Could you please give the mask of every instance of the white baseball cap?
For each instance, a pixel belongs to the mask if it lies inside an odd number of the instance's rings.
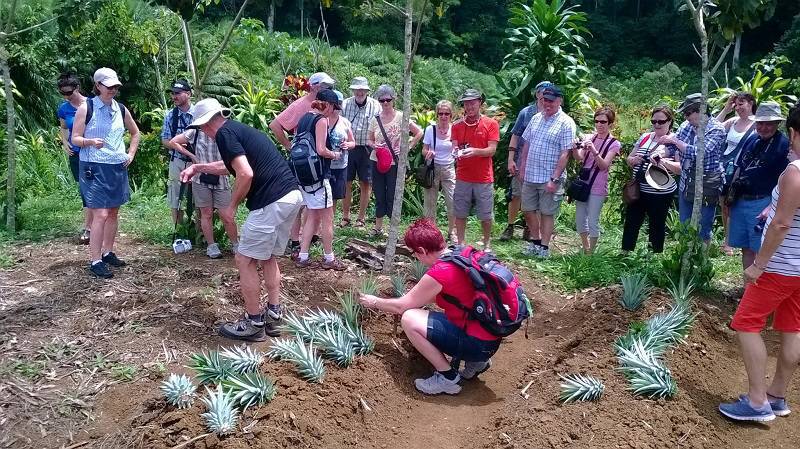
[[[318,72],[311,75],[308,80],[309,85],[313,85],[322,84],[322,83],[327,84],[331,86],[335,85],[335,80],[326,73],[324,72]]]
[[[217,113],[221,113],[226,119],[230,114],[230,109],[223,107],[216,98],[206,98],[196,103],[194,107],[194,119],[188,128],[197,128],[209,122]]]
[[[102,84],[107,87],[121,86],[122,84],[118,77],[116,72],[112,68],[102,67],[97,70],[94,74],[93,79],[94,82]]]

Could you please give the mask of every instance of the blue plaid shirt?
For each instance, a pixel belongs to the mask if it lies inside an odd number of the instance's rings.
[[[161,136],[161,140],[170,140],[176,135],[181,134],[186,131],[187,126],[193,121],[194,108],[194,104],[191,104],[189,110],[185,112],[178,110],[179,116],[175,135],[172,135],[172,131],[171,129],[173,118],[176,108],[170,108],[166,114],[164,120],[162,127]]]
[[[687,144],[684,152],[680,153],[676,145],[667,145],[667,157],[674,157],[678,152],[681,162],[681,174],[679,184],[679,189],[682,193],[686,187],[686,180],[693,173],[697,152],[696,140],[697,136],[697,129],[685,120],[679,128],[675,138]],[[726,132],[723,125],[714,117],[709,117],[706,129],[705,140],[704,174],[722,173],[721,156],[726,144]]]

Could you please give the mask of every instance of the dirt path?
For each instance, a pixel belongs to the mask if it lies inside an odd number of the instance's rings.
[[[626,380],[616,372],[612,342],[635,319],[644,319],[667,306],[668,298],[655,294],[638,313],[626,313],[615,303],[620,291],[616,286],[567,294],[556,293],[532,273],[522,273],[523,283],[534,298],[535,313],[528,340],[521,331],[507,340],[493,359],[493,368],[477,380],[465,382],[462,393],[454,397],[425,397],[414,390],[413,379],[431,374],[430,368],[403,337],[392,337],[389,318],[370,315],[364,327],[376,340],[376,352],[344,370],[329,365],[323,385],[300,381],[288,363],[267,362],[261,370],[277,382],[278,396],[269,405],[245,412],[238,433],[221,440],[211,435],[195,441],[189,448],[306,447],[508,448],[585,447],[691,447],[704,448],[795,447],[800,435],[796,414],[763,426],[737,426],[717,414],[716,403],[732,398],[746,383],[734,336],[726,327],[733,305],[713,300],[702,300],[697,323],[688,341],[666,357],[678,383],[679,393],[672,401],[651,401],[634,398],[626,390]],[[192,373],[184,366],[190,353],[231,343],[215,336],[213,328],[220,320],[233,318],[241,311],[237,277],[230,258],[211,262],[199,252],[176,257],[166,250],[124,239],[118,253],[127,257],[130,265],[109,282],[88,278],[83,263],[83,250],[64,241],[14,247],[13,253],[18,262],[13,270],[0,271],[0,447],[65,447],[86,442],[82,447],[167,449],[207,432],[199,416],[204,406],[198,401],[190,410],[176,411],[163,403],[158,387],[165,373]],[[294,311],[316,306],[335,307],[335,294],[361,282],[363,272],[327,273],[300,271],[283,261],[285,302]],[[606,383],[606,393],[602,401],[561,406],[557,403],[559,375],[576,372],[596,375]],[[796,386],[789,396],[790,404],[800,404]],[[527,399],[518,393],[531,381]],[[777,336],[767,332],[771,351]],[[269,347],[266,342],[255,346],[262,351]]]

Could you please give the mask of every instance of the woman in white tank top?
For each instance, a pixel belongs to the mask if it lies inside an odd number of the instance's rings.
[[[741,140],[749,135],[755,122],[749,118],[756,110],[755,98],[748,92],[738,92],[731,95],[717,118],[723,125],[727,131],[726,146],[721,158],[726,184],[730,183],[733,172],[733,168],[741,150],[739,144]],[[721,206],[725,238],[722,250],[728,255],[733,255],[733,250],[728,243],[728,231],[729,209],[724,200],[720,202]],[[728,118],[731,112],[736,112],[732,117]],[[723,190],[723,195],[727,190]]]
[[[764,232],[762,245],[752,265],[745,270],[744,275],[747,287],[730,325],[738,334],[749,382],[748,394],[739,396],[737,401],[719,404],[719,411],[732,420],[763,422],[773,420],[777,416],[786,416],[791,412],[785,397],[792,375],[800,359],[800,159],[800,127],[800,103],[790,109],[787,125],[791,146],[789,157],[794,160],[784,171],[773,193]],[[775,373],[770,377],[771,385],[766,384],[767,351],[760,333],[772,314],[772,328],[781,333],[781,345]]]

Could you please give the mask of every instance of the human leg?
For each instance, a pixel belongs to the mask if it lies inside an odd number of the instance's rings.
[[[779,399],[785,398],[789,383],[793,374],[797,368],[800,361],[800,333],[796,332],[785,332],[781,334],[781,345],[778,357],[775,374],[772,382],[768,388],[767,393],[770,397]]]
[[[633,202],[629,205],[626,204],[621,248],[624,251],[632,251],[635,249],[638,236],[646,215],[646,204],[641,198],[638,200]]]
[[[606,199],[606,195],[596,195],[592,194],[589,198],[588,205],[588,219],[589,241],[589,253],[593,253],[597,245],[600,233],[599,221],[603,206]]]
[[[90,241],[89,245],[91,262],[101,261],[102,256],[102,252],[105,229],[106,224],[109,214],[109,209],[103,208],[93,209],[92,216],[93,214],[92,226],[90,236]]]
[[[215,244],[213,228],[213,208],[209,206],[210,207],[203,207],[199,208],[201,217],[200,221],[201,225],[201,229],[205,239],[208,245],[212,245]]]
[[[481,222],[484,250],[491,250],[491,234],[494,215],[494,192],[493,183],[474,184],[474,189],[476,216]]]
[[[450,370],[450,365],[443,353],[436,348],[431,341],[427,340],[428,326],[428,319],[429,311],[422,309],[409,309],[402,314],[401,321],[401,325],[409,340],[425,359],[429,361],[437,371],[443,372]]]
[[[648,218],[649,240],[653,253],[659,253],[663,252],[664,243],[666,235],[666,222],[672,202],[672,198],[670,194],[660,195],[653,195],[647,194],[648,203],[646,206],[646,211]]]
[[[589,231],[588,202],[580,201],[575,201],[575,222],[576,230],[580,235],[582,244],[583,252],[589,254]]]
[[[369,205],[371,193],[372,186],[370,181],[360,181],[359,184],[360,190],[359,205],[359,209],[357,219],[361,222],[365,222],[365,215],[367,211]]]
[[[102,255],[104,256],[108,253],[113,251],[118,228],[118,219],[119,207],[107,209],[108,211],[103,232]]]
[[[458,245],[463,245],[465,242],[466,222],[470,212],[472,201],[472,196],[471,183],[456,180],[454,188],[453,200],[454,220]]]
[[[454,199],[453,201],[456,180],[455,177],[455,170],[453,164],[451,164],[438,168],[440,171],[440,176],[441,188],[447,212],[448,220],[448,235],[452,238],[455,232]]]

